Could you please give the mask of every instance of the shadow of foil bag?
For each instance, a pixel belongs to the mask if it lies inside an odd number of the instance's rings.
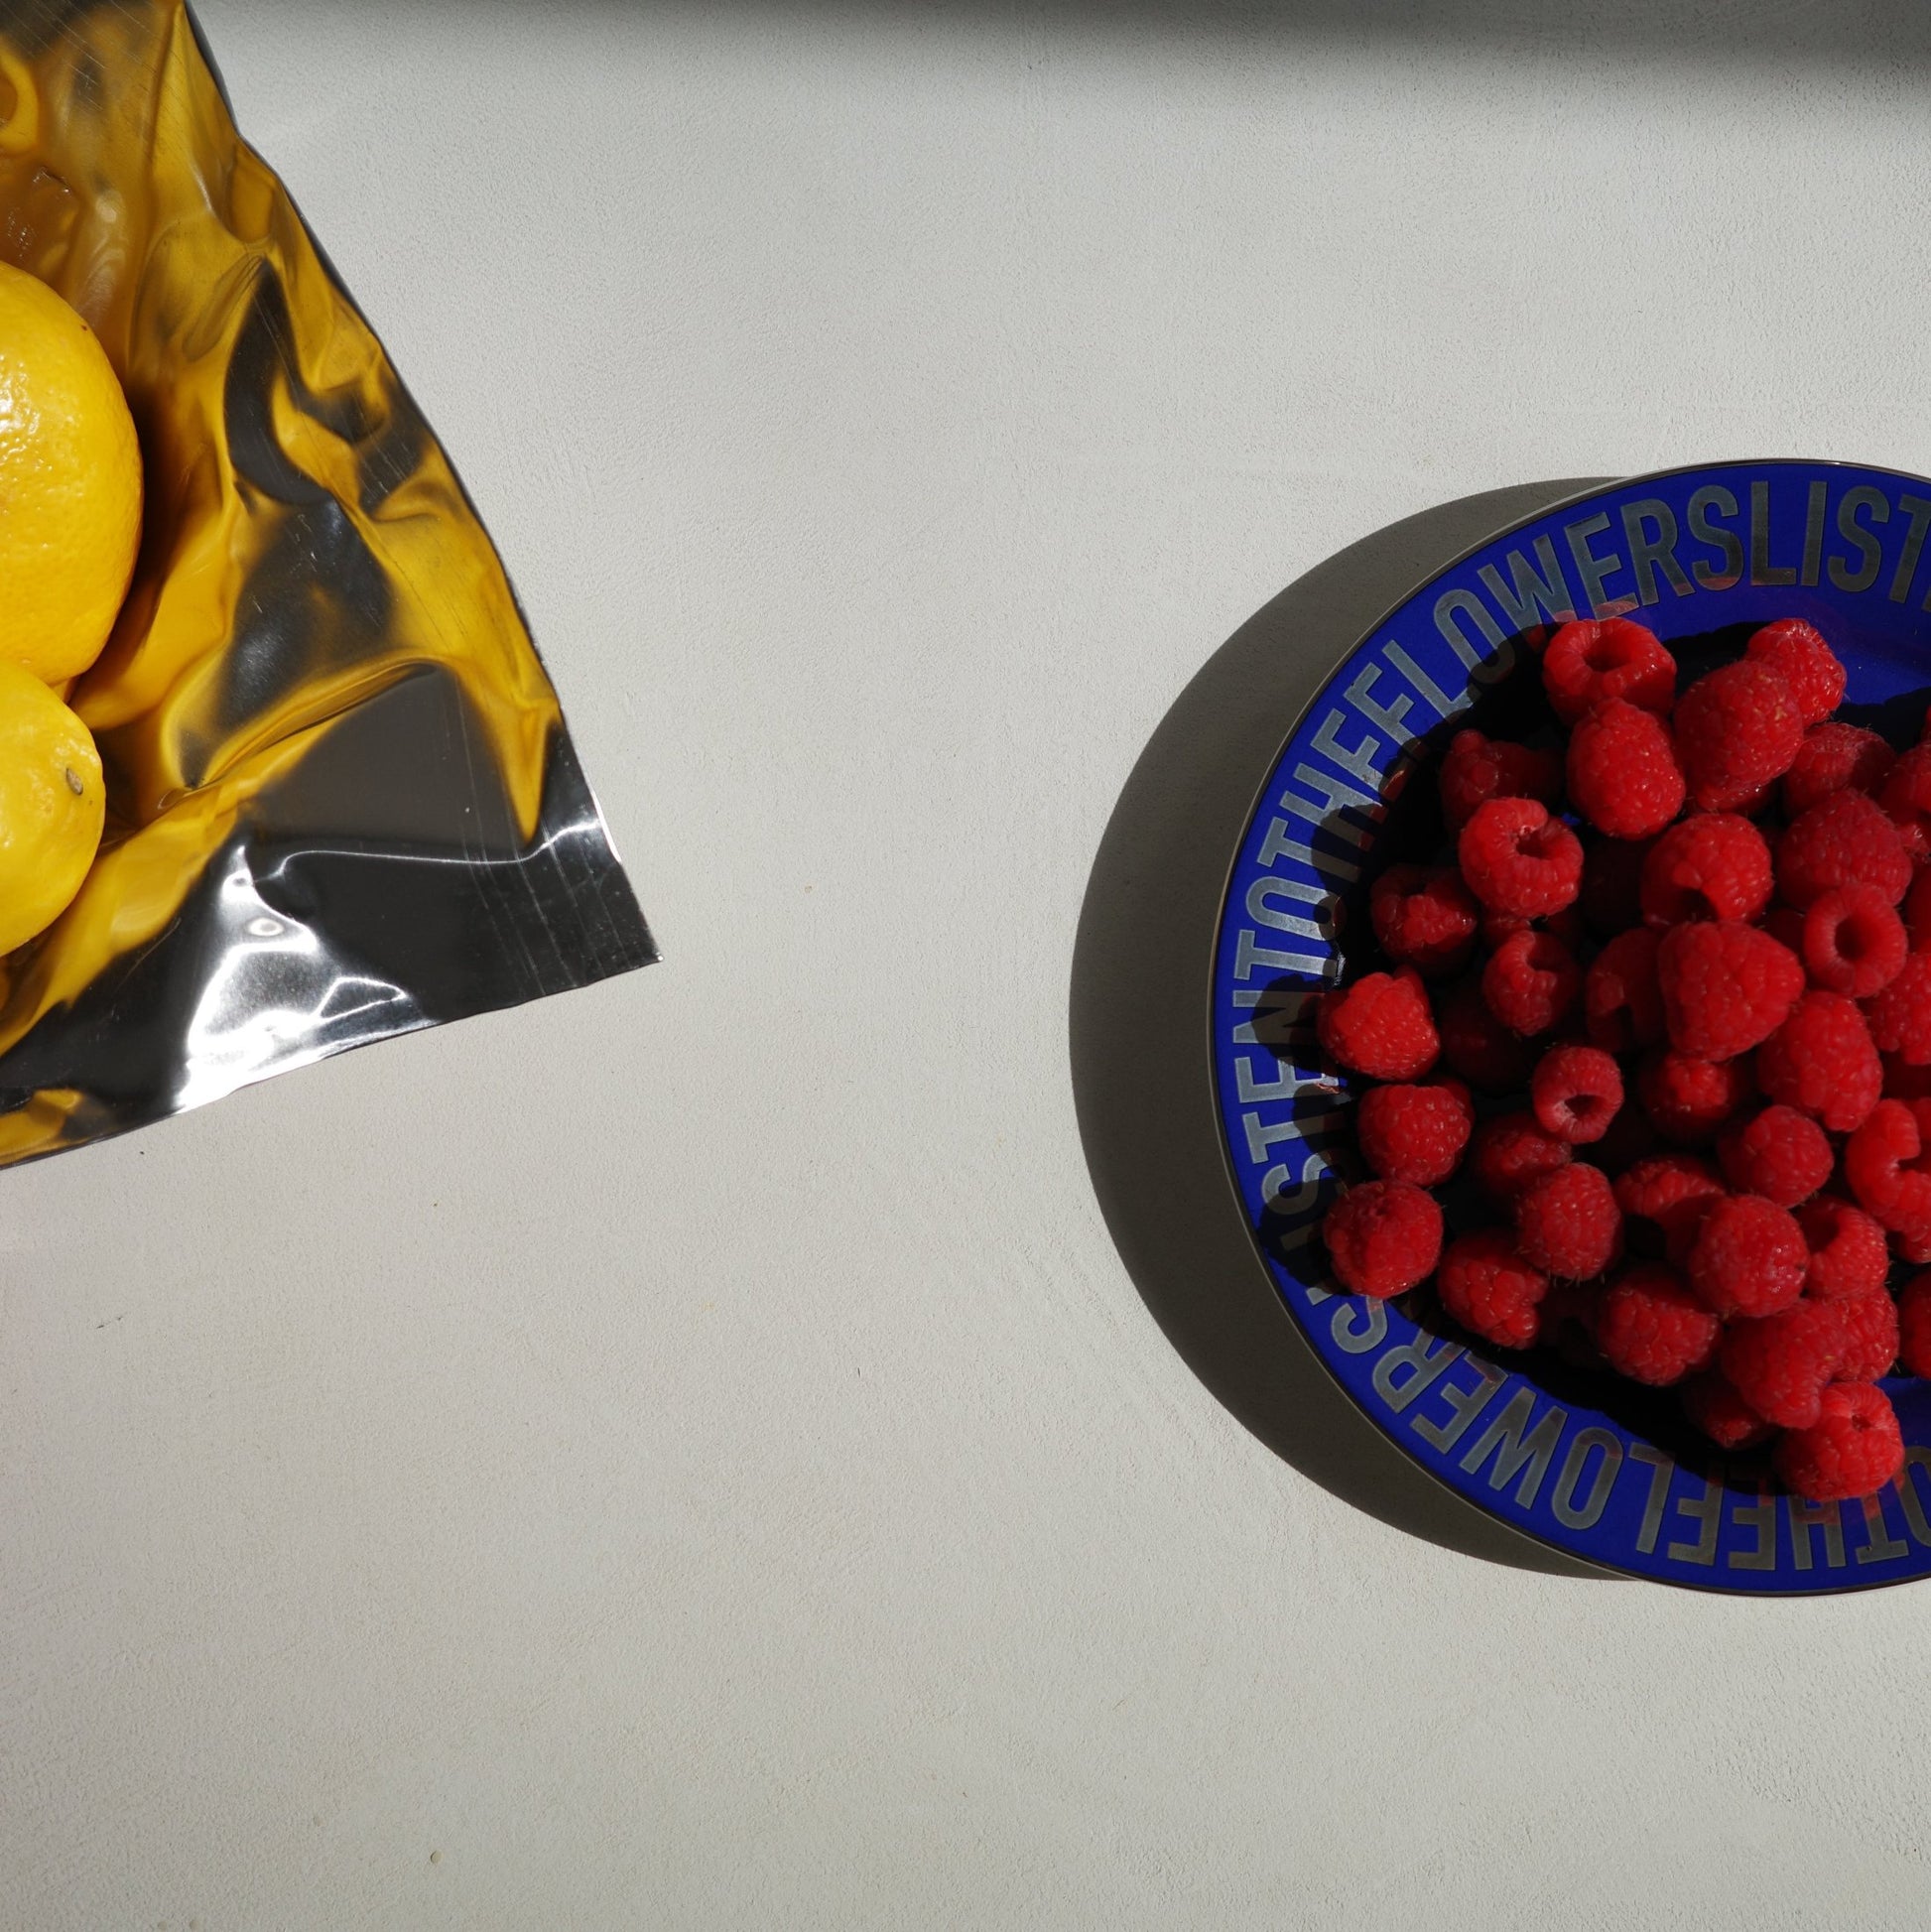
[[[68,699],[94,731],[109,774],[108,837],[78,898],[48,934],[0,963],[0,1165],[147,1123],[350,1047],[595,981],[656,957],[498,558],[443,451],[272,172],[239,139],[221,86],[183,0],[0,0],[0,256],[56,287],[92,323],[122,379],[142,438],[149,505],[135,583],[106,651]]]

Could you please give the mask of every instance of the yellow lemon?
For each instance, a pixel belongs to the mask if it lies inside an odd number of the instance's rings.
[[[50,684],[65,682],[95,662],[125,597],[139,545],[143,487],[139,445],[124,395],[99,341],[80,316],[47,286],[18,269],[0,263],[0,658],[22,665]]]
[[[103,829],[105,796],[100,759],[87,726],[44,683],[20,666],[0,662],[0,953],[9,952],[45,930],[72,902],[94,858]]]

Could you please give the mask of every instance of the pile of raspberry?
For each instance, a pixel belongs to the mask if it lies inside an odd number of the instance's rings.
[[[1453,856],[1439,865],[1393,865],[1373,880],[1368,910],[1387,965],[1322,996],[1316,1026],[1325,1053],[1361,1083],[1353,1117],[1364,1178],[1334,1203],[1322,1228],[1336,1277],[1348,1291],[1386,1299],[1429,1282],[1453,1321],[1501,1350],[1548,1344],[1649,1387],[1675,1387],[1689,1422],[1727,1453],[1762,1447],[1790,1491],[1821,1500],[1869,1494],[1900,1473],[1904,1449],[1882,1376],[1931,1373],[1931,732],[1900,756],[1883,737],[1837,718],[1846,672],[1822,634],[1797,618],[1758,629],[1743,654],[1679,691],[1675,658],[1643,625],[1615,618],[1566,623],[1546,640],[1539,672],[1559,728],[1547,747],[1459,732],[1445,748],[1438,780]],[[1454,1181],[1452,1229],[1436,1192]]]

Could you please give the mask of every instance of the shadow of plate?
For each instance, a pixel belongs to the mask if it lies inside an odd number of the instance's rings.
[[[1103,1216],[1132,1280],[1161,1329],[1206,1387],[1266,1446],[1328,1491],[1395,1527],[1467,1555],[1554,1575],[1601,1578],[1609,1574],[1550,1550],[1463,1500],[1401,1452],[1340,1389],[1299,1332],[1263,1266],[1231,1183],[1217,1121],[1210,1049],[1212,953],[1228,868],[1258,794],[1290,729],[1337,665],[1396,603],[1475,545],[1601,482],[1583,479],[1514,486],[1442,504],[1376,532],[1318,566],[1259,610],[1206,663],[1166,714],[1132,771],[1102,837],[1085,896],[1075,949],[1070,1007],[1072,1077],[1084,1148]]]

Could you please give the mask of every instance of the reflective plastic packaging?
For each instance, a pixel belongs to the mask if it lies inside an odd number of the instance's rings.
[[[151,1122],[343,1049],[599,980],[657,957],[501,565],[443,451],[273,173],[238,138],[223,90],[183,0],[0,0],[0,256],[57,288],[92,324],[121,378],[141,434],[149,496],[134,587],[103,655],[68,696],[99,741],[109,780],[108,836],[79,896],[45,936],[0,962],[0,1166]]]

